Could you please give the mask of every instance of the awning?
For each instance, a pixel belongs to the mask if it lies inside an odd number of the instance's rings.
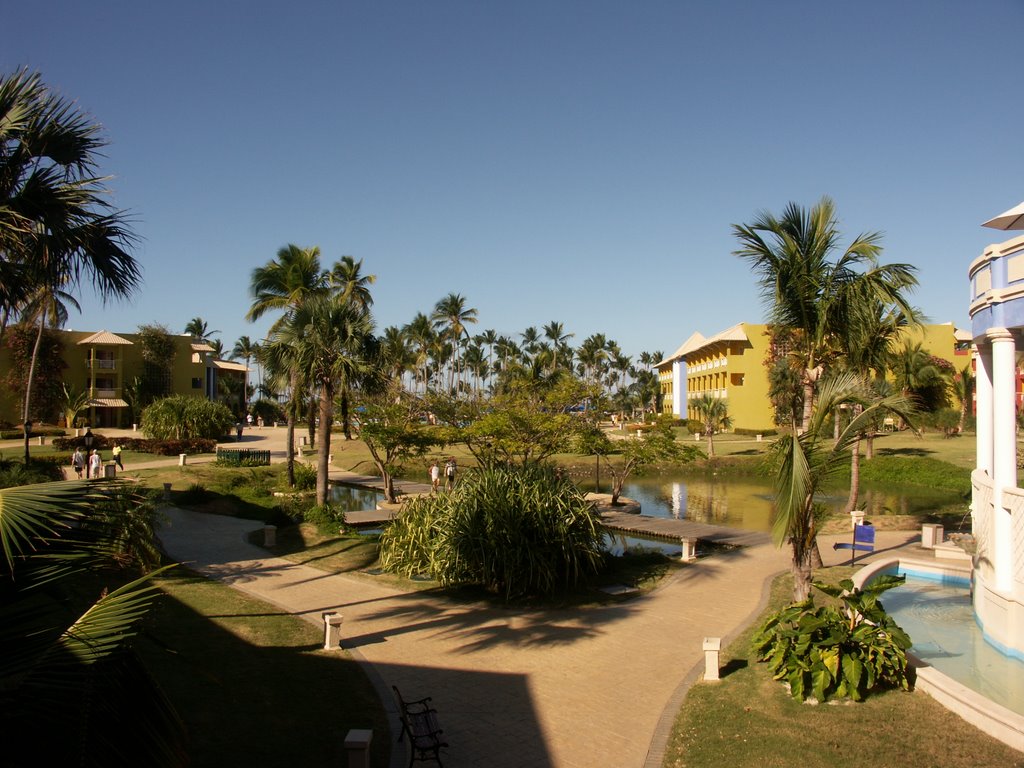
[[[88,407],[98,407],[121,408],[129,407],[127,402],[122,399],[116,398],[93,398],[88,401]]]

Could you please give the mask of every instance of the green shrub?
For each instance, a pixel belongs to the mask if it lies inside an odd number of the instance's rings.
[[[264,421],[265,426],[270,426],[275,422],[285,422],[286,416],[283,408],[280,404],[268,399],[262,398],[251,403],[249,409],[252,413],[254,418],[262,417]]]
[[[316,486],[317,473],[315,468],[306,464],[296,462],[294,466],[295,486],[293,490],[302,491],[314,490]]]
[[[762,429],[740,428],[735,428],[733,431],[735,435],[748,436],[754,436],[759,434],[765,436],[774,436],[778,434],[777,429],[773,428]]]
[[[477,584],[508,599],[522,595],[547,595],[579,585],[597,573],[603,554],[603,530],[595,513],[576,486],[546,467],[485,469],[471,473],[450,493],[416,498],[381,536],[381,561],[384,568],[409,576],[425,572],[444,585]]]
[[[843,580],[838,587],[815,583],[816,588],[841,601],[846,610],[834,605],[815,607],[813,597],[785,608],[770,617],[754,636],[753,644],[758,660],[767,663],[775,679],[788,683],[792,697],[803,701],[812,695],[820,702],[843,696],[859,701],[878,688],[899,688],[909,690],[907,651],[912,641],[885,611],[877,596],[884,591],[903,584],[905,577],[889,575],[877,578],[862,590],[854,589],[851,579]]]
[[[34,425],[30,432],[30,437],[63,437],[66,433],[64,428],[54,426]],[[24,430],[20,425],[15,428],[0,430],[0,439],[5,440],[22,440],[24,437]]]
[[[303,511],[303,521],[316,525],[321,531],[325,531],[329,530],[336,533],[339,527],[345,525],[345,516],[344,511],[329,504],[319,505],[314,504]]]
[[[207,400],[205,398],[182,395],[174,395],[156,401],[142,411],[142,429],[147,436],[159,440],[189,440],[199,438],[215,440],[229,434],[236,420],[228,407],[223,404]]]

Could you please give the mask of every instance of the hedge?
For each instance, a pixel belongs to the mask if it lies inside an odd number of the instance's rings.
[[[234,467],[269,466],[271,462],[271,454],[269,450],[242,449],[217,449],[216,456],[216,464]]]
[[[109,450],[115,442],[126,450],[143,453],[149,453],[158,455],[175,456],[184,453],[189,454],[212,453],[216,451],[216,441],[209,439],[175,440],[156,440],[144,438],[124,438],[112,439],[98,433],[93,433],[93,442],[92,447],[97,450]],[[85,440],[83,436],[67,438],[58,438],[53,441],[53,446],[59,450],[73,451],[77,447],[85,448]]]

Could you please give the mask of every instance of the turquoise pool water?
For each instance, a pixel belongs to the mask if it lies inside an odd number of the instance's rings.
[[[901,570],[907,577],[906,585],[884,592],[881,599],[887,611],[910,636],[913,642],[912,652],[943,674],[1014,712],[1024,715],[1024,662],[1006,655],[986,641],[975,620],[968,580],[963,578],[930,578],[919,572]]]

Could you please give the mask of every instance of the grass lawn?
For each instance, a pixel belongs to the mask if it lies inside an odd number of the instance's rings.
[[[1024,766],[1024,755],[977,730],[924,694],[892,691],[869,696],[864,702],[812,705],[793,700],[781,683],[772,680],[765,666],[756,662],[749,650],[751,635],[770,612],[789,602],[793,582],[787,574],[774,581],[769,609],[722,652],[723,678],[719,683],[697,683],[692,687],[677,718],[666,754],[665,768],[719,768],[781,768],[798,765],[802,768],[925,768],[975,768],[979,766]],[[848,567],[816,571],[816,579],[835,582],[852,572]]]
[[[166,595],[148,615],[136,646],[152,673],[172,701],[187,727],[192,768],[244,768],[292,765],[331,767],[345,765],[344,737],[350,728],[373,728],[372,765],[387,766],[391,743],[384,711],[361,667],[344,650],[323,651],[323,630],[231,588],[203,578],[179,567],[157,581]]]

